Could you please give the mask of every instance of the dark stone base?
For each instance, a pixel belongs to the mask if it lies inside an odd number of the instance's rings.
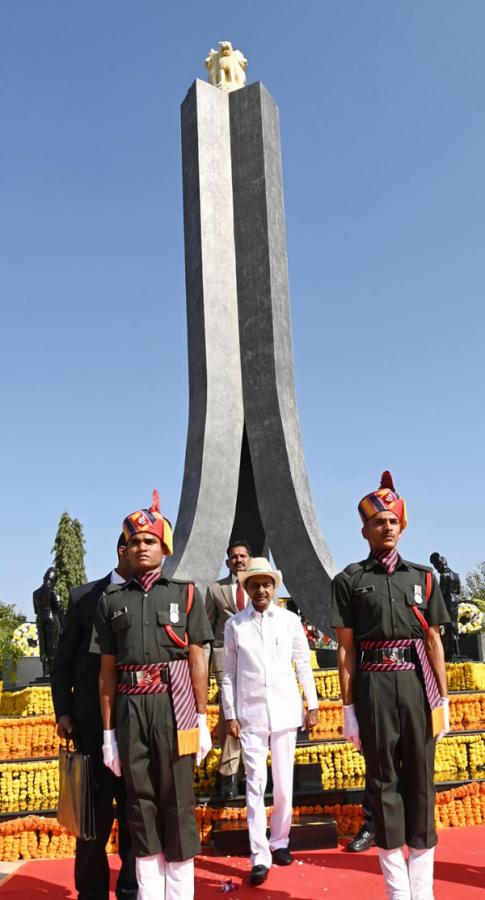
[[[323,816],[302,816],[293,818],[290,836],[290,850],[330,849],[338,847],[338,842],[336,821],[330,817]],[[230,822],[222,821],[214,823],[213,836],[213,844],[216,851],[221,854],[228,855],[249,855],[250,851],[248,830],[246,822]]]
[[[5,659],[3,665],[3,690],[7,691],[25,688],[40,677],[42,679],[42,664],[39,657],[26,657],[28,658],[10,659]]]
[[[470,635],[460,635],[459,642],[460,658],[453,657],[452,661],[479,661],[480,659],[478,644],[478,634],[472,634]]]
[[[309,763],[311,764],[294,765],[294,783],[293,787],[294,795],[306,793],[320,793],[322,789],[322,771],[319,763]],[[294,796],[294,805],[298,805],[298,797]]]
[[[336,649],[317,648],[315,651],[318,664],[320,669],[333,668],[337,668],[337,653]]]

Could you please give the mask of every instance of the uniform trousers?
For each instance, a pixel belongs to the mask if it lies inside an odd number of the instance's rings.
[[[180,862],[167,862],[163,853],[136,859],[136,870],[139,888],[138,900],[194,900],[194,860],[190,859]]]
[[[201,851],[194,808],[195,802],[193,787],[194,761],[193,755],[180,756],[178,752],[175,723],[171,699],[168,693],[127,695],[116,694],[116,733],[127,795],[127,819],[134,852],[137,858],[163,855],[166,863],[188,861]]]
[[[266,730],[250,731],[241,729],[241,743],[246,771],[246,789],[247,817],[252,865],[263,865],[269,868],[272,863],[271,851],[288,847],[292,816],[293,772],[297,729],[293,728],[277,732]],[[270,823],[270,837],[268,842],[266,834],[267,828],[264,795],[267,782],[267,767],[268,745],[271,751],[271,763],[274,802]]]
[[[401,671],[358,671],[354,684],[354,697],[366,769],[367,796],[374,823],[375,840],[378,847],[389,850],[407,845],[417,850],[433,848],[437,841],[434,820],[434,803],[435,799],[434,772],[435,740],[432,736],[429,707],[420,673],[416,670]]]
[[[222,750],[219,766],[219,774],[224,777],[237,775],[238,773],[241,761],[241,745],[238,739],[227,733],[226,723],[221,702],[219,704],[219,715],[217,731],[218,742]],[[219,697],[221,697],[223,672],[217,671],[214,673],[219,689]]]
[[[105,847],[111,831],[114,819],[113,800],[116,800],[118,827],[118,851],[121,861],[116,887],[117,900],[137,900],[137,885],[134,854],[132,850],[126,820],[126,793],[123,779],[115,777],[111,771],[104,765],[101,752],[102,734],[86,735],[76,733],[76,740],[81,752],[91,754],[94,789],[95,840],[89,841],[77,839],[76,844],[75,869],[75,884],[79,900],[108,900],[110,873]]]

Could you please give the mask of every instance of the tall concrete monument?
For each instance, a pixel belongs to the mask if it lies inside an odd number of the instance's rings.
[[[295,394],[278,109],[266,88],[258,82],[244,87],[246,59],[227,42],[223,42],[207,59],[211,83],[195,80],[182,105],[182,140],[185,247],[189,362],[189,421],[183,487],[175,532],[174,555],[166,568],[171,575],[196,578],[202,586],[218,577],[229,537],[248,539],[256,556],[271,551],[276,564],[283,572],[286,587],[307,618],[319,627],[328,631],[330,614],[330,583],[336,567],[321,533],[311,499],[301,439]],[[231,64],[229,52],[240,54]],[[220,77],[221,61],[227,75]]]

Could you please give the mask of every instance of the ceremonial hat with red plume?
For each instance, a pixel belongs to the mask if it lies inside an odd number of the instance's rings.
[[[364,524],[373,516],[379,512],[386,511],[392,511],[399,519],[403,531],[407,524],[407,513],[405,501],[395,490],[391,473],[387,470],[382,473],[379,489],[368,494],[361,500],[358,506],[358,510],[361,518]]]
[[[149,509],[141,509],[132,513],[123,520],[123,532],[127,542],[135,535],[139,533],[143,533],[154,534],[160,539],[165,557],[173,555],[173,537],[171,523],[160,513],[160,501],[158,491],[154,489],[152,497],[152,503]]]

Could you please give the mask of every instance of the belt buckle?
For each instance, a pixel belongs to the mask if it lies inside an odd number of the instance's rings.
[[[395,663],[398,659],[398,651],[394,648],[384,648],[382,651],[382,659],[383,663]]]
[[[146,687],[151,685],[154,680],[152,676],[149,672],[141,671],[136,671],[136,678],[138,686],[142,687]]]

